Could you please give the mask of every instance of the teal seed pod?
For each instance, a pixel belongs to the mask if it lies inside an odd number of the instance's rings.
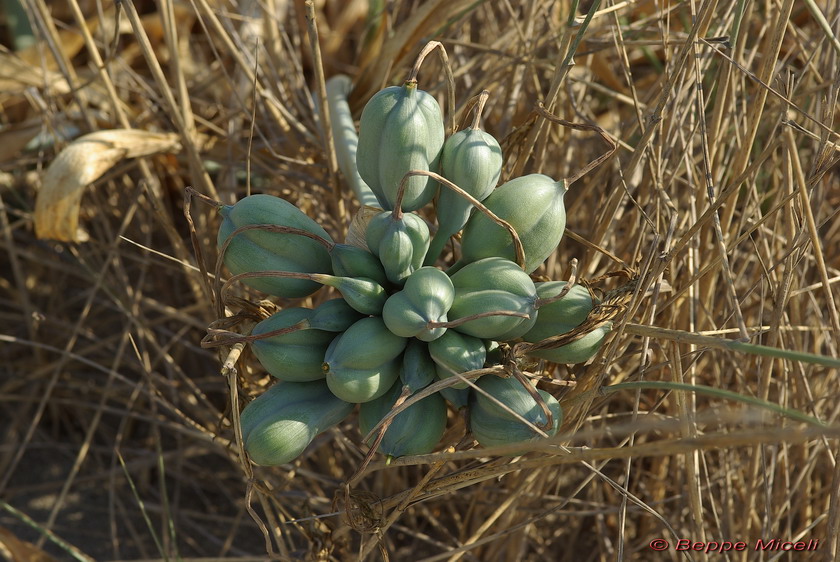
[[[362,278],[339,277],[328,275],[312,275],[311,277],[317,282],[337,289],[350,307],[363,314],[368,315],[380,314],[388,295],[383,287],[371,279]]]
[[[396,335],[403,337],[415,337],[423,341],[430,341],[439,337],[445,332],[447,328],[431,326],[433,323],[447,322],[447,313],[453,302],[455,290],[451,280],[445,273],[433,267],[418,268],[406,279],[403,290],[390,296],[383,307],[382,318],[389,330]]]
[[[535,284],[538,296],[537,305],[539,313],[536,321],[529,331],[522,335],[522,339],[527,342],[537,342],[550,337],[567,333],[585,321],[595,305],[588,289],[581,285],[574,285],[562,299],[553,302],[549,301],[558,295],[568,284],[564,281],[549,281]],[[541,301],[549,300],[547,304],[541,304]]]
[[[251,334],[257,336],[278,330],[287,329],[292,331],[252,341],[251,348],[261,365],[273,376],[281,380],[298,382],[324,379],[325,375],[321,367],[326,350],[337,333],[310,328],[308,324],[313,315],[313,310],[305,308],[287,308],[276,313],[255,325]]]
[[[592,330],[576,341],[569,343],[553,349],[545,349],[526,352],[529,357],[544,359],[557,363],[571,364],[578,363],[583,363],[594,357],[601,347],[605,339],[612,329],[612,322],[607,322]]]
[[[364,403],[379,397],[387,391],[399,378],[402,365],[401,357],[398,357],[384,363],[366,368],[354,369],[340,363],[331,363],[326,378],[329,389],[336,396],[345,401],[355,403]]]
[[[312,314],[308,321],[308,326],[313,329],[322,330],[330,332],[342,332],[349,328],[350,326],[363,317],[362,313],[358,312],[347,303],[347,301],[341,298],[336,298],[324,302],[312,310]]]
[[[447,418],[445,400],[436,393],[423,398],[395,416],[388,427],[379,446],[378,450],[391,458],[397,458],[402,456],[426,454],[431,453],[444,434]],[[403,386],[398,381],[384,395],[374,400],[361,404],[359,412],[359,426],[361,434],[365,436],[384,417],[390,412],[401,393]]]
[[[540,428],[549,436],[555,435],[562,421],[562,410],[556,399],[545,391],[537,390],[552,415],[552,425],[547,429],[543,428],[548,421],[543,410],[533,397],[517,379],[488,376],[480,379],[476,384],[483,392],[472,390],[469,413],[470,428],[473,436],[482,446],[487,447],[513,444],[538,440],[542,437],[528,425],[501,407],[484,393],[490,395],[532,424]]]
[[[413,213],[407,213],[386,211],[376,215],[369,221],[365,234],[367,244],[372,254],[378,257],[385,271],[388,280],[401,287],[407,277],[422,266],[430,241],[428,226],[422,218]]]
[[[566,218],[564,196],[567,191],[565,181],[556,181],[546,175],[532,174],[513,179],[495,189],[492,194],[483,201],[484,205],[500,218],[511,224],[522,242],[525,256],[525,272],[530,273],[537,269],[556,249],[565,230]],[[511,260],[515,258],[512,240],[509,232],[491,220],[483,213],[473,213],[464,227],[461,240],[462,258],[449,270],[453,272],[468,264],[491,256],[503,257]]]
[[[502,349],[498,341],[490,340],[484,340],[486,352],[486,366],[497,365],[503,362]]]
[[[404,85],[385,88],[373,96],[366,105],[361,115],[356,161],[359,174],[376,196],[383,209],[394,211],[399,187],[406,173],[412,170],[436,171],[445,136],[441,109],[434,97],[419,89],[415,80],[409,80]],[[409,179],[401,207],[405,211],[417,210],[432,200],[438,189],[438,183],[427,176],[414,176]]]
[[[447,138],[444,144],[440,161],[442,175],[479,201],[483,201],[492,193],[500,178],[503,160],[501,149],[498,142],[493,136],[479,128],[480,115],[483,103],[479,102],[480,106],[476,111],[476,118],[470,128],[459,131]],[[436,205],[438,229],[432,240],[425,264],[431,264],[437,259],[449,238],[459,232],[465,225],[473,208],[471,203],[453,191],[443,186],[440,191]]]
[[[241,412],[240,419],[244,447],[252,461],[259,465],[274,466],[291,462],[301,454],[317,435],[339,423],[352,412],[354,405],[336,398],[331,392],[324,381],[305,382],[282,382],[274,385],[246,406]]]
[[[429,353],[436,365],[436,376],[441,380],[466,372],[483,368],[486,360],[486,349],[482,340],[468,335],[462,334],[454,330],[449,330],[441,336],[428,344]],[[453,385],[452,388],[461,389],[468,387],[467,382],[460,382]]]
[[[436,378],[436,365],[430,355],[428,349],[428,345],[424,342],[414,338],[408,340],[403,356],[403,367],[400,375],[400,379],[403,385],[408,387],[412,393],[427,386]]]
[[[365,278],[371,279],[381,286],[387,286],[389,280],[379,259],[368,251],[348,244],[335,244],[330,251],[331,263],[334,274],[342,277]]]
[[[490,257],[469,264],[451,276],[455,291],[455,298],[448,314],[450,322],[467,318],[474,315],[499,312],[508,314],[490,315],[467,321],[451,328],[462,333],[484,339],[503,341],[515,339],[530,329],[537,317],[536,303],[537,299],[536,287],[528,275],[514,263],[504,258]]]
[[[322,367],[325,373],[330,390],[337,396],[345,401],[357,403],[365,402],[381,396],[394,382],[399,376],[402,364],[400,357],[407,344],[407,340],[393,334],[389,331],[380,317],[370,317],[359,320],[333,341],[326,351]]]
[[[305,273],[323,273],[328,274],[332,272],[330,257],[325,248],[316,241],[292,234],[256,229],[239,232],[230,242],[223,256],[225,265],[233,275],[265,271],[287,271]],[[280,198],[264,194],[257,194],[242,199],[232,206],[224,206],[219,209],[222,218],[217,237],[219,250],[238,228],[253,225],[268,225],[289,226],[309,232],[331,242],[328,233],[294,205]],[[309,280],[284,278],[255,277],[243,280],[246,285],[270,295],[288,298],[304,297],[316,292],[320,285]]]
[[[450,387],[440,389],[439,394],[457,410],[460,410],[468,406],[471,390],[469,387],[461,389]]]

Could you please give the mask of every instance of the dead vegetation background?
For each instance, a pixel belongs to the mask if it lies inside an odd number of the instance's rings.
[[[659,330],[623,328],[590,366],[547,367],[544,386],[564,401],[567,417],[561,437],[523,457],[490,457],[474,452],[438,454],[385,468],[378,460],[354,486],[359,510],[350,527],[332,499],[364,458],[354,418],[322,436],[291,466],[245,471],[232,440],[228,380],[219,373],[224,356],[198,344],[214,314],[198,272],[182,210],[187,185],[221,201],[234,202],[249,190],[287,197],[341,239],[357,206],[327,156],[314,110],[317,82],[303,0],[177,1],[23,0],[34,42],[15,51],[10,27],[0,57],[0,152],[0,551],[10,559],[265,559],[356,559],[361,553],[398,560],[580,560],[718,558],[701,552],[674,553],[679,537],[697,541],[820,540],[810,559],[836,559],[840,532],[840,465],[837,458],[839,370],[784,355],[772,358],[726,349],[726,343],[746,333],[753,344],[836,357],[840,329],[836,303],[840,266],[840,183],[836,118],[840,53],[838,4],[825,1],[603,2],[579,43],[572,68],[561,66],[589,4],[581,5],[575,25],[566,26],[572,3],[543,0],[317,1],[315,7],[324,74],[346,73],[356,81],[351,100],[357,118],[367,98],[382,86],[400,82],[425,41],[439,39],[449,52],[456,80],[456,111],[483,88],[491,91],[484,127],[505,143],[506,177],[525,171],[567,178],[605,151],[596,135],[557,126],[532,113],[538,101],[562,119],[602,126],[621,146],[611,159],[572,185],[567,200],[569,234],[540,274],[565,279],[572,257],[588,279],[629,264],[642,272],[641,288],[624,320]],[[89,147],[68,174],[83,188],[77,224],[64,225],[75,242],[36,237],[35,201],[51,161],[80,134],[126,128],[170,140],[133,158],[124,152],[94,174],[87,168],[103,147]],[[628,381],[679,382],[704,385],[766,400],[820,419],[827,427],[815,427],[719,397],[657,388],[592,395],[580,390]],[[244,403],[270,382],[246,349],[238,365],[238,391]],[[213,260],[217,217],[199,204],[192,210],[203,253]],[[444,100],[445,86],[439,62],[430,58],[420,75],[421,86]],[[726,554],[727,560],[798,558],[785,552]],[[459,444],[464,425],[453,412],[446,444]],[[660,554],[648,547],[658,537],[673,545]]]

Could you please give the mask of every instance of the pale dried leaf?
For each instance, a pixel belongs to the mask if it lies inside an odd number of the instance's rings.
[[[180,150],[178,135],[169,133],[155,133],[136,130],[118,129],[92,133],[79,138],[64,149],[49,166],[43,178],[43,183],[36,200],[34,220],[37,238],[65,241],[81,241],[78,231],[78,218],[82,193],[85,187],[96,180],[112,166],[124,159]]]
[[[11,562],[51,562],[55,560],[54,558],[30,542],[18,539],[12,532],[4,528],[0,527],[0,560],[7,560]]]
[[[345,242],[346,244],[358,247],[368,251],[366,236],[367,225],[374,216],[382,212],[382,209],[365,205],[358,211],[352,220],[348,230]]]

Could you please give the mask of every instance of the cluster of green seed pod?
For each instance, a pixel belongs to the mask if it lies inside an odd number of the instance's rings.
[[[494,137],[480,128],[483,94],[471,127],[445,137],[443,113],[436,100],[412,79],[374,94],[362,111],[354,171],[366,183],[381,207],[365,225],[364,246],[336,243],[322,227],[289,202],[267,195],[252,195],[220,210],[223,219],[218,234],[219,257],[236,279],[265,294],[286,299],[307,297],[326,285],[341,295],[314,308],[288,307],[257,323],[249,337],[251,352],[278,382],[244,408],[241,415],[243,443],[253,462],[265,465],[288,463],[301,454],[318,434],[343,421],[359,403],[358,424],[365,436],[396,406],[434,384],[446,388],[415,401],[376,430],[379,451],[391,457],[432,453],[446,431],[448,410],[466,409],[469,430],[481,446],[516,444],[555,435],[563,417],[556,398],[519,377],[462,375],[512,361],[516,344],[539,342],[577,329],[598,304],[587,289],[560,281],[536,282],[531,275],[557,248],[564,233],[566,183],[538,174],[520,176],[497,186],[502,174],[502,150]],[[565,345],[529,352],[531,359],[567,363],[585,362],[596,354],[610,329],[607,324]],[[447,264],[443,249],[459,233],[453,259]]]

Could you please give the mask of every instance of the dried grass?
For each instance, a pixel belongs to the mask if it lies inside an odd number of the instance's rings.
[[[569,234],[539,274],[564,279],[574,257],[583,279],[630,267],[640,272],[633,292],[621,298],[628,311],[598,358],[587,366],[553,367],[540,384],[560,398],[567,411],[561,436],[514,458],[472,448],[454,412],[440,453],[370,465],[351,486],[351,507],[338,500],[366,454],[353,419],[321,437],[291,466],[252,469],[240,463],[230,409],[228,380],[244,402],[270,382],[244,346],[235,369],[198,343],[216,315],[197,266],[182,212],[185,186],[228,203],[252,191],[282,195],[343,239],[357,206],[326,152],[314,112],[320,93],[303,0],[146,2],[24,0],[38,42],[25,53],[0,52],[0,248],[0,403],[0,541],[7,549],[83,559],[213,558],[352,559],[439,560],[642,560],[683,558],[672,546],[679,537],[697,541],[820,540],[812,559],[837,559],[840,527],[838,368],[808,362],[806,355],[756,355],[729,343],[737,339],[792,352],[837,357],[840,326],[836,303],[840,278],[840,179],[836,112],[840,73],[837,6],[824,2],[634,2],[607,4],[590,22],[571,67],[562,63],[579,27],[567,27],[568,2],[394,1],[368,19],[366,1],[321,0],[314,6],[324,74],[348,73],[358,82],[350,102],[356,118],[371,92],[403,79],[413,58],[427,39],[441,40],[450,55],[456,84],[456,124],[468,100],[485,88],[491,92],[483,123],[503,144],[507,158],[504,177],[536,171],[567,179],[604,153],[603,138],[549,122],[546,112],[573,122],[601,126],[620,146],[613,157],[574,182],[567,197]],[[74,137],[111,129],[177,136],[181,152],[150,151],[90,176],[78,217],[90,240],[78,244],[36,239],[34,210],[39,186]],[[641,387],[654,381],[702,385],[766,401],[820,420],[816,426],[707,394]],[[203,254],[214,257],[216,215],[198,204],[192,213]],[[442,101],[447,87],[439,61],[429,58],[418,79]],[[664,554],[649,549],[656,537],[673,543]],[[641,383],[605,394],[599,388],[624,382]],[[744,561],[758,556],[749,550],[728,557]],[[697,561],[719,556],[693,551]]]

